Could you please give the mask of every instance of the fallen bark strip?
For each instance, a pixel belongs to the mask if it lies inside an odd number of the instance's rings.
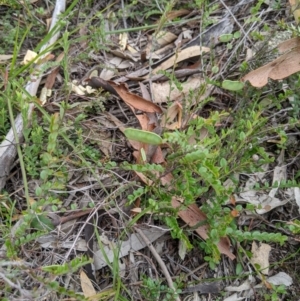
[[[4,188],[6,180],[11,168],[17,152],[17,141],[22,142],[23,136],[23,121],[21,113],[19,113],[15,120],[15,125],[17,132],[17,137],[14,136],[13,129],[11,128],[4,139],[0,146],[0,190]],[[43,64],[37,64],[36,68],[32,72],[31,80],[26,85],[25,89],[31,96],[35,96],[37,92],[41,79],[43,76],[43,72],[41,71],[45,63]],[[61,13],[65,11],[66,4],[66,0],[57,0],[54,11],[53,10],[52,20],[49,32],[55,27],[58,22],[58,18]],[[56,31],[50,39],[46,44],[41,47],[40,53],[42,53],[46,50],[51,48],[51,47],[57,40],[59,35],[59,31]],[[30,120],[34,108],[34,104],[30,103],[28,110],[28,120]],[[40,56],[40,60],[44,58],[51,52],[47,52]],[[34,74],[40,74],[37,76]]]

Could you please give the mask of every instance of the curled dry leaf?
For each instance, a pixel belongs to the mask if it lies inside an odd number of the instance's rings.
[[[94,88],[102,88],[110,92],[115,95],[119,96],[125,103],[133,107],[134,108],[145,112],[152,113],[156,112],[157,113],[162,113],[162,109],[158,106],[150,101],[146,100],[138,95],[132,93],[128,91],[127,85],[122,83],[118,84],[111,81],[106,81],[98,77],[92,77],[89,81],[89,85],[93,87]]]
[[[154,112],[158,113],[162,113],[162,109],[160,107],[153,103],[139,96],[128,91],[127,85],[125,84],[117,84],[113,82],[109,82],[111,85],[122,99],[122,100],[136,109],[146,112],[150,113],[154,113]]]

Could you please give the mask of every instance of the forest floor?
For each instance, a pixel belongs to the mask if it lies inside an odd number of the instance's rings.
[[[300,55],[297,1],[259,1],[160,0],[96,1],[90,0],[22,1],[0,1],[0,78],[0,296],[2,300],[209,300],[217,301],[252,300],[300,300],[300,264],[299,259],[300,207],[299,169]]]

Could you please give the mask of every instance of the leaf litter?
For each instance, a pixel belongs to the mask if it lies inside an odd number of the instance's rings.
[[[81,62],[85,67],[85,75],[76,65],[75,72],[70,71],[72,78],[83,79],[91,72],[87,70],[98,58],[105,66],[97,77],[88,75],[88,84],[84,81],[70,82],[72,100],[89,101],[98,97],[103,90],[110,93],[104,111],[97,112],[106,120],[100,123],[96,112],[90,113],[90,120],[83,120],[82,125],[90,130],[84,133],[86,143],[104,140],[98,147],[105,156],[124,161],[140,163],[142,150],[146,153],[146,162],[164,165],[168,160],[164,147],[161,142],[153,148],[145,141],[127,140],[123,133],[129,127],[139,129],[160,135],[160,125],[169,130],[181,130],[186,126],[187,122],[201,113],[192,111],[184,115],[184,102],[191,90],[197,90],[204,84],[205,92],[199,97],[194,97],[190,102],[191,108],[202,102],[215,93],[221,102],[226,101],[213,85],[207,83],[199,69],[205,70],[205,65],[195,64],[198,74],[193,76],[185,71],[190,70],[195,58],[203,61],[203,56],[214,54],[220,51],[225,58],[229,56],[228,48],[217,39],[222,35],[230,33],[243,21],[229,18],[227,14],[221,14],[208,29],[195,34],[193,24],[182,27],[178,30],[161,30],[155,36],[150,33],[144,42],[137,37],[127,33],[119,36],[112,33],[108,34],[113,43],[99,56],[91,55],[91,61]],[[111,199],[117,194],[116,200],[125,199],[126,195],[118,194],[118,190],[132,180],[140,180],[150,186],[159,183],[172,189],[172,173],[161,174],[157,172],[157,183],[142,172],[123,173],[117,168],[110,170],[104,170],[93,176],[87,169],[77,170],[75,162],[70,161],[69,183],[67,192],[69,196],[64,205],[74,202],[79,204],[84,199],[84,203],[93,202],[97,206],[105,199],[106,211],[95,220],[97,227],[108,235],[107,243],[101,251],[94,236],[93,258],[96,270],[104,269],[118,259],[130,256],[136,258],[138,274],[143,272],[143,266],[139,267],[139,261],[146,265],[144,252],[149,247],[137,233],[128,233],[127,237],[119,240],[120,234],[119,229],[123,228],[131,213],[139,214],[142,209],[138,205],[130,211],[118,202],[112,205],[104,197],[103,183],[108,187],[115,187],[110,190]],[[246,175],[249,179],[240,187],[242,191],[234,197],[236,203],[248,203],[254,205],[258,215],[274,214],[275,219],[287,214],[280,212],[286,204],[299,200],[298,189],[294,187],[295,194],[289,197],[282,189],[274,188],[268,193],[254,188],[258,182],[278,184],[287,180],[288,160],[282,155],[277,166],[267,165],[261,173],[237,175],[241,183]],[[236,249],[228,237],[223,237],[217,245],[219,251],[227,256],[222,259],[226,269],[216,268],[214,275],[208,270],[193,272],[204,261],[203,254],[196,250],[189,251],[183,250],[178,255],[178,242],[171,241],[162,225],[157,226],[149,217],[149,227],[141,230],[151,243],[164,236],[163,248],[173,256],[192,276],[196,278],[205,295],[217,292],[201,283],[201,278],[214,278],[211,287],[215,288],[216,278],[224,278],[223,287],[229,284],[228,271],[236,262]],[[300,70],[298,64],[299,40],[293,39],[278,45],[279,51],[287,51],[277,59],[245,75],[241,80],[248,81],[255,87],[263,87],[268,83],[268,79],[280,80]],[[179,209],[178,215],[182,220],[182,227],[188,226],[204,240],[208,237],[209,230],[205,216],[198,204],[193,204],[184,209]],[[272,256],[269,245],[263,244],[258,247],[253,242],[252,256],[252,265],[259,265],[265,274],[274,273],[272,267],[268,272],[269,260],[277,261]],[[63,233],[67,237],[77,232],[77,240],[62,244],[57,255],[64,255],[63,247],[69,249],[69,255],[87,249],[88,240],[84,246],[77,226],[82,222],[82,217],[77,216],[69,230]],[[266,277],[266,281],[275,285],[283,284],[287,286],[292,285],[292,278],[281,270],[277,275]],[[80,272],[81,288],[86,297],[92,297],[96,294],[85,272]],[[105,16],[104,26],[107,32],[112,32],[120,26],[111,10]],[[56,249],[55,235],[63,234],[58,232],[38,240],[45,253],[47,248]],[[174,70],[174,74],[181,78],[181,89],[172,85],[168,78],[161,74],[167,69]],[[46,84],[49,89],[58,88],[60,73],[54,68]],[[237,287],[235,291],[251,293],[253,283],[247,280]],[[168,19],[189,14],[190,10],[176,10],[168,12]],[[171,205],[175,208],[179,208],[182,200],[174,198]],[[154,271],[162,267],[151,261],[148,268]],[[142,51],[146,53],[145,59],[154,59],[152,66],[148,66],[143,58]],[[122,274],[133,268],[126,260]],[[242,300],[247,298],[235,293],[233,300]],[[179,276],[180,268],[169,265],[167,269],[173,269]],[[205,76],[214,77],[209,65]],[[248,8],[243,0],[239,5],[249,13]],[[76,118],[78,113],[69,111],[71,118]],[[99,210],[95,209],[88,212],[97,216]],[[92,222],[90,216],[84,220],[84,224]],[[216,62],[222,69],[222,59]],[[253,220],[246,226],[252,228],[251,222],[257,218],[249,217]],[[102,129],[96,129],[93,134],[91,129],[98,126]],[[94,90],[86,91],[89,84]],[[192,289],[186,289],[185,294],[191,293]],[[77,211],[81,212],[85,206],[79,207]],[[231,6],[231,11],[235,15],[235,8]],[[55,100],[50,94],[48,101]],[[157,235],[152,235],[153,230],[157,230]],[[2,56],[2,61],[10,58]],[[224,300],[230,300],[229,294]]]

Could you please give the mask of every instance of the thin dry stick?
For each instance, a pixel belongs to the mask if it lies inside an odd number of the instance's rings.
[[[148,247],[160,266],[165,276],[169,286],[175,293],[176,291],[176,287],[175,289],[174,284],[166,266],[162,260],[160,256],[155,249],[152,244],[149,240],[144,234],[138,227],[134,227],[136,231],[140,236]],[[176,301],[180,301],[180,299],[178,295],[175,299]]]
[[[23,123],[22,114],[20,113],[15,120],[15,125],[17,133],[17,137],[14,136],[13,129],[11,128],[3,141],[0,146],[0,190],[5,186],[6,180],[17,152],[16,141],[22,140],[23,136],[23,129],[24,125]],[[41,71],[44,65],[45,64],[37,64],[36,68],[32,72],[31,80],[26,85],[25,89],[31,96],[35,96],[43,74]],[[65,10],[66,4],[66,0],[57,0],[55,8],[52,16],[52,20],[51,25],[49,31],[50,31],[54,28],[58,21],[59,14]],[[41,53],[47,49],[57,41],[60,32],[56,32],[50,39],[48,43],[44,45],[41,49]],[[28,110],[28,120],[30,120],[34,108],[34,104],[30,102]],[[45,57],[50,53],[48,52],[40,56],[40,60]],[[40,74],[37,76],[33,74]]]

